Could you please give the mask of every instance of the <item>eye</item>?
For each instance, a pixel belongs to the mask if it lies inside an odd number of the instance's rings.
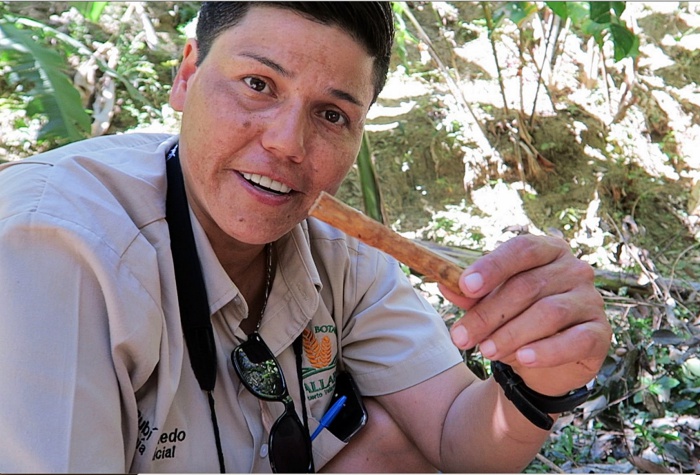
[[[328,110],[323,113],[325,120],[334,124],[338,124],[343,125],[347,123],[347,120],[344,115],[339,112],[335,110]]]
[[[268,89],[268,85],[264,80],[254,77],[249,76],[242,79],[252,90],[259,92],[263,92]]]

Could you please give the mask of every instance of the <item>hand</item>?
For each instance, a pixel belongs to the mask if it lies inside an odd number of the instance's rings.
[[[451,332],[454,344],[463,349],[479,345],[481,353],[489,359],[502,361],[512,366],[530,388],[543,394],[557,396],[584,385],[594,378],[601,366],[609,348],[612,332],[604,311],[602,298],[593,285],[594,273],[589,265],[573,256],[566,242],[558,238],[523,235],[510,240],[475,262],[462,273],[459,286],[464,295],[458,295],[443,286],[439,287],[444,296],[467,311],[466,315],[452,327]]]

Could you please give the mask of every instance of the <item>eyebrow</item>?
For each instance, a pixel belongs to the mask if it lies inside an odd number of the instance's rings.
[[[341,90],[335,89],[331,89],[330,92],[331,95],[339,99],[347,101],[352,103],[360,107],[364,107],[364,104],[356,98],[351,94],[347,92]]]
[[[254,53],[246,52],[242,52],[241,56],[247,57],[259,62],[264,65],[274,70],[283,76],[289,78],[293,77],[293,74],[278,63],[264,56],[261,56]],[[342,100],[347,101],[360,107],[364,107],[364,105],[361,101],[351,94],[342,90],[331,88],[328,92],[333,96]]]
[[[242,52],[241,56],[247,57],[257,61],[269,67],[282,75],[286,77],[293,77],[292,73],[286,69],[278,63],[266,57],[255,54],[254,53]]]

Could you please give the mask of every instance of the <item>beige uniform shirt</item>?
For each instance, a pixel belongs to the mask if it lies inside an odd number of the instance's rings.
[[[208,403],[193,374],[182,335],[165,208],[165,154],[178,137],[150,134],[134,134],[90,139],[0,168],[0,447],[0,472],[218,472],[219,468]],[[302,406],[292,342],[303,333],[303,382],[311,432],[328,407],[340,359],[366,396],[395,392],[428,379],[462,361],[438,315],[414,291],[393,259],[311,218],[275,243],[279,266],[259,332],[281,364],[298,413]],[[268,431],[283,409],[283,403],[258,401],[239,381],[230,363],[231,350],[247,337],[238,326],[248,313],[246,303],[217,260],[199,223],[192,220],[207,290],[218,353],[218,371],[214,397],[227,471],[236,472],[270,472],[267,450]],[[312,445],[317,470],[345,445],[325,429]]]

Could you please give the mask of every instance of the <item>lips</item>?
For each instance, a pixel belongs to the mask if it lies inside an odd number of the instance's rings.
[[[253,174],[242,172],[241,175],[250,183],[257,187],[267,191],[279,194],[286,194],[293,190],[292,188],[280,182],[274,180],[268,177],[257,174]]]

